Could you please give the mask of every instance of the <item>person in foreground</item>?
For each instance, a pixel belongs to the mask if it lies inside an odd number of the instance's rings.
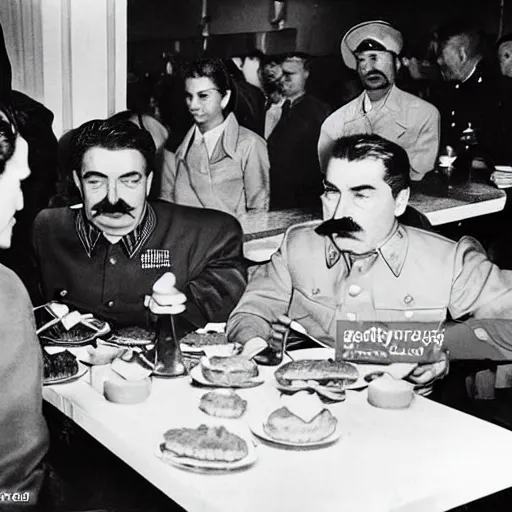
[[[48,434],[42,411],[42,353],[36,334],[32,306],[27,292],[19,278],[5,266],[0,265],[0,387],[1,391],[0,412],[0,510],[26,510],[30,510],[37,505],[44,478],[44,469],[42,461],[48,449]],[[23,197],[20,183],[30,175],[27,143],[17,132],[14,116],[8,107],[0,105],[0,249],[10,248],[15,213],[23,208]]]
[[[119,326],[147,324],[143,298],[151,293],[153,283],[165,272],[172,270],[177,280],[176,286],[187,296],[188,306],[184,317],[193,328],[202,327],[208,322],[224,322],[242,294],[246,283],[246,272],[242,251],[242,231],[237,219],[223,212],[177,205],[163,201],[147,202],[151,185],[155,146],[150,134],[130,122],[112,122],[108,120],[96,120],[85,123],[77,130],[70,143],[73,166],[73,179],[82,196],[84,206],[79,209],[63,208],[43,210],[35,220],[33,237],[37,262],[40,270],[42,294],[45,301],[58,300],[79,310],[92,313]]]
[[[279,319],[282,314],[300,322],[311,335],[323,340],[332,346],[336,337],[336,320],[379,322],[443,322],[450,314],[453,319],[460,319],[468,315],[484,319],[510,319],[512,315],[512,274],[493,265],[477,241],[466,236],[456,243],[434,233],[400,224],[397,220],[407,206],[410,191],[409,160],[403,148],[377,135],[354,135],[336,140],[324,177],[323,220],[293,226],[287,231],[281,246],[268,264],[257,270],[227,324],[227,334],[230,341],[245,343],[254,338],[261,338],[278,352],[281,345]],[[434,378],[445,373],[445,361],[419,366],[410,378],[417,383],[425,385]],[[489,338],[488,343],[497,347],[503,341]]]

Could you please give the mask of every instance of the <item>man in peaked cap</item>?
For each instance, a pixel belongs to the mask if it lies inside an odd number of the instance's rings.
[[[370,21],[356,25],[347,32],[341,41],[341,53],[346,66],[357,71],[365,90],[356,98],[333,113],[323,123],[318,145],[319,160],[324,173],[335,140],[343,136],[374,133],[399,144],[407,151],[411,165],[411,180],[418,181],[434,168],[440,142],[440,120],[439,113],[435,107],[427,102],[396,87],[395,81],[400,65],[399,55],[403,46],[402,34],[388,23],[383,21]]]

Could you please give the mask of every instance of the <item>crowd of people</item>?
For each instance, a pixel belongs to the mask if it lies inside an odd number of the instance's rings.
[[[442,79],[431,84],[421,98],[400,87],[403,41],[400,31],[384,21],[368,21],[355,26],[342,36],[340,51],[345,65],[358,74],[361,90],[342,105],[330,106],[307,91],[313,59],[300,51],[272,57],[256,52],[228,62],[205,55],[178,71],[170,64],[156,96],[162,99],[155,111],[130,98],[132,108],[107,119],[91,120],[56,139],[51,129],[52,115],[44,106],[11,88],[11,69],[4,46],[0,54],[0,245],[2,250],[0,270],[0,376],[2,399],[0,406],[0,492],[29,492],[35,508],[43,485],[49,436],[42,412],[42,352],[35,332],[32,306],[55,300],[119,326],[146,324],[144,299],[163,272],[174,272],[177,288],[187,297],[187,311],[179,318],[185,330],[197,329],[209,322],[227,322],[227,339],[244,344],[256,339],[269,346],[257,358],[262,365],[272,363],[281,349],[283,317],[300,318],[310,333],[333,344],[337,320],[358,321],[468,321],[485,333],[476,349],[470,336],[464,349],[483,358],[512,360],[512,273],[493,264],[478,241],[467,236],[455,241],[433,232],[423,217],[408,206],[411,190],[435,169],[439,152],[449,145],[456,154],[467,149],[467,130],[471,132],[471,152],[466,160],[472,171],[488,178],[496,164],[511,164],[512,44],[508,36],[498,40],[495,59],[485,53],[482,33],[458,21],[439,28],[433,35],[431,48]],[[243,252],[243,233],[238,219],[249,213],[294,208],[321,210],[324,220],[292,227],[269,263],[258,267],[249,280]],[[449,352],[442,352],[436,361],[420,365],[409,378],[426,393],[448,373]]]

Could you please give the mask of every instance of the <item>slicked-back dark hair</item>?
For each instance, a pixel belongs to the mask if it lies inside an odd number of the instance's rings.
[[[15,150],[16,138],[18,131],[14,110],[10,106],[5,104],[0,101],[0,111],[7,117],[7,121],[3,119],[0,119],[0,175],[4,172],[7,161],[13,156]]]
[[[111,150],[133,149],[139,151],[142,155],[146,163],[146,175],[150,173],[153,169],[155,158],[156,148],[153,139],[149,133],[141,129],[136,125],[129,121],[119,121],[109,119],[105,120],[93,120],[85,123],[75,130],[71,138],[69,148],[71,169],[79,172],[82,167],[84,154],[90,149],[95,147]]]
[[[228,90],[232,89],[231,79],[225,65],[224,64],[221,59],[210,57],[203,57],[191,63],[186,69],[184,75],[184,79],[193,78],[200,78],[205,77],[211,80],[219,90],[222,96],[224,96]]]
[[[376,134],[364,134],[338,138],[335,144],[330,158],[345,159],[351,162],[362,161],[366,159],[371,159],[379,161],[383,163],[385,169],[384,180],[390,187],[395,198],[401,190],[409,188],[411,183],[409,174],[410,166],[409,159],[406,151],[400,146]]]

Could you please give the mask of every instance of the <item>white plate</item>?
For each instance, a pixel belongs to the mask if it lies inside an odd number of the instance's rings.
[[[249,427],[253,434],[266,441],[279,445],[292,447],[305,448],[319,447],[326,446],[335,442],[341,437],[342,432],[338,422],[335,431],[330,435],[322,440],[305,443],[300,443],[278,440],[273,438],[266,433],[263,427],[263,423],[260,418],[259,420],[253,420],[249,422]]]
[[[231,462],[218,461],[200,460],[194,459],[187,457],[174,456],[170,451],[164,457],[159,445],[156,451],[156,456],[164,462],[180,468],[196,472],[206,473],[227,472],[234,471],[248,467],[254,464],[258,458],[256,449],[252,441],[244,438],[247,444],[248,450],[247,456],[237,461]]]
[[[197,364],[189,373],[190,377],[191,375],[192,380],[199,384],[206,386],[212,387],[227,388],[249,388],[258,386],[263,384],[264,380],[258,377],[251,379],[247,381],[242,384],[234,385],[226,385],[215,383],[213,383],[205,378],[201,370],[200,364]]]
[[[388,365],[382,364],[350,363],[357,367],[359,373],[359,377],[357,381],[347,386],[345,390],[356,390],[366,388],[369,383],[363,378],[374,372],[385,372],[390,374],[396,379],[402,379],[406,377],[417,367],[417,363],[393,363]],[[335,349],[319,348],[311,348],[309,349],[303,349],[290,352],[291,356],[296,360],[305,359],[335,359]],[[277,383],[278,389],[286,391],[297,391],[305,388],[296,386],[287,386]]]
[[[84,364],[78,361],[78,372],[71,376],[52,379],[44,379],[43,385],[51,385],[67,383],[72,381],[77,380],[83,376],[87,373],[88,369]]]

